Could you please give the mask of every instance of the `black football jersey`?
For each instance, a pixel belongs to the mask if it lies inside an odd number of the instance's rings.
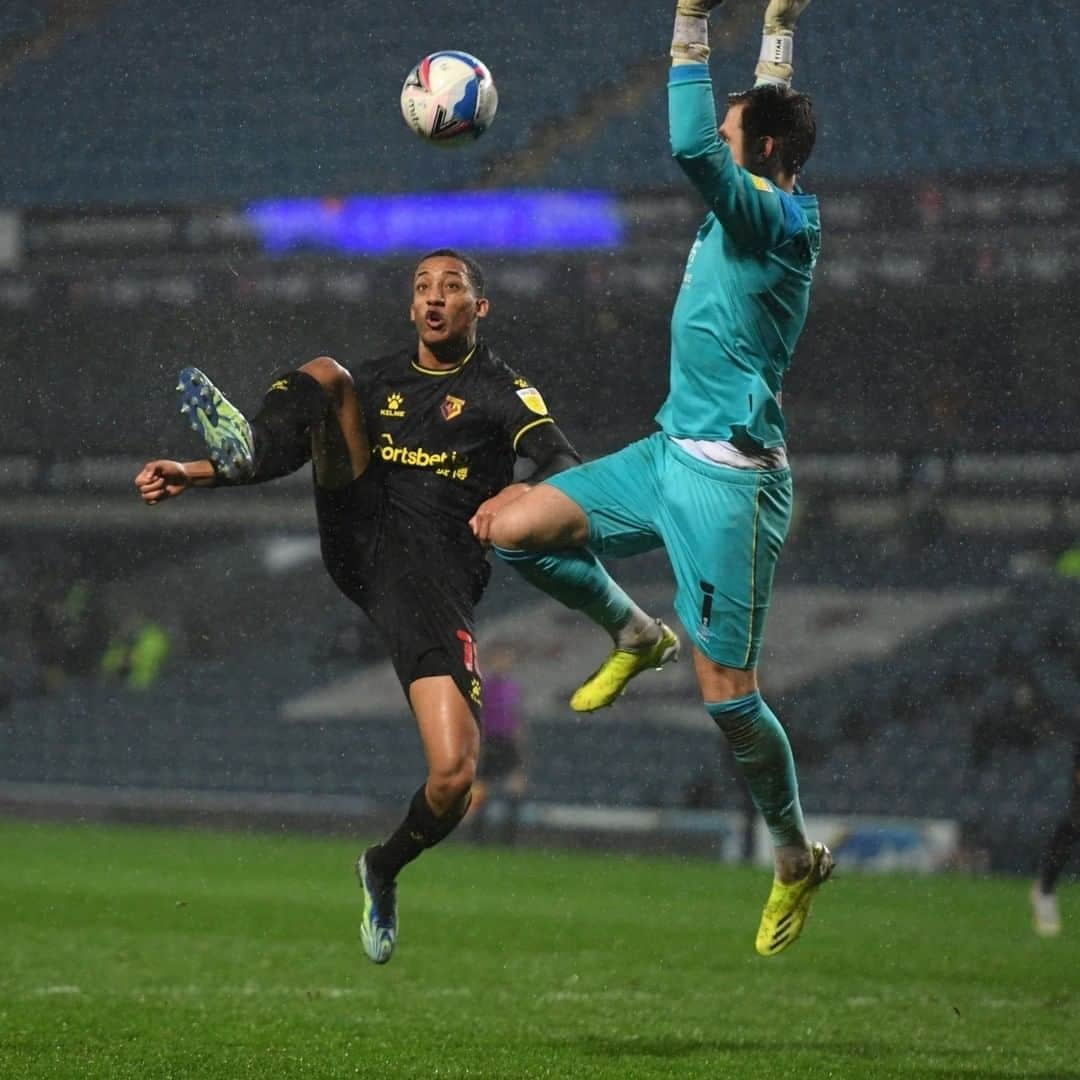
[[[411,514],[434,515],[466,524],[481,503],[512,481],[518,439],[534,426],[554,422],[539,391],[505,363],[481,341],[470,355],[453,369],[433,370],[419,366],[416,351],[403,351],[350,369],[362,404],[371,451],[370,471],[386,488],[392,504],[404,505]]]

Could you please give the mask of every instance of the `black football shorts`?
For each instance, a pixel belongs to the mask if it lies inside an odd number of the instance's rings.
[[[366,474],[337,492],[316,487],[316,504],[324,565],[342,593],[370,617],[386,646],[407,698],[411,682],[427,676],[451,675],[479,722],[482,705],[482,684],[475,641],[473,609],[487,583],[490,568],[473,536],[435,535],[430,518],[393,503],[383,486]]]

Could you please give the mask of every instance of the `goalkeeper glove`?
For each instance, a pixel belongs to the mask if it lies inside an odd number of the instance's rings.
[[[809,4],[811,0],[770,0],[764,15],[762,47],[758,63],[755,70],[756,85],[776,85],[790,87],[793,76],[793,32],[798,18]]]
[[[676,8],[676,14],[691,17],[707,18],[711,10],[722,5],[723,0],[678,0]]]
[[[708,44],[708,17],[711,10],[721,5],[724,0],[677,0],[675,23],[671,51],[672,63],[707,63],[710,51]]]

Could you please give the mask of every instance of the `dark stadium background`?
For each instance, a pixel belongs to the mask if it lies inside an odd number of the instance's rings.
[[[476,253],[488,270],[494,309],[486,331],[508,361],[528,374],[587,457],[648,432],[665,390],[668,315],[700,210],[667,156],[664,90],[668,6],[626,0],[465,8],[342,0],[319,3],[6,2],[0,12],[0,554],[0,800],[10,813],[367,830],[394,819],[420,773],[418,744],[403,702],[387,691],[380,646],[323,575],[311,549],[313,518],[304,477],[258,492],[199,493],[152,511],[139,506],[130,481],[143,459],[196,452],[176,413],[172,384],[178,367],[198,363],[247,408],[273,373],[325,352],[352,363],[408,338],[406,281],[418,250],[352,258],[309,247],[275,258],[263,252],[245,210],[258,200],[459,191],[584,190],[611,193],[626,231],[618,247]],[[798,502],[761,673],[795,746],[808,813],[955,822],[947,864],[1028,874],[1068,788],[1068,745],[1078,722],[1077,521],[1080,174],[1076,80],[1049,78],[1045,58],[1080,55],[1080,23],[1069,5],[1047,2],[937,8],[928,26],[925,4],[818,0],[798,32],[798,83],[816,98],[821,135],[804,183],[821,196],[825,238],[810,317],[785,393]],[[716,853],[719,833],[746,805],[724,749],[697,705],[688,670],[642,682],[610,716],[574,723],[562,702],[604,645],[500,570],[481,612],[481,639],[514,642],[529,699],[530,787],[523,839]],[[401,124],[396,99],[406,69],[427,51],[466,46],[491,66],[502,95],[496,124],[476,146],[445,155],[419,143]],[[746,83],[756,48],[757,5],[736,5],[713,43],[719,88]],[[110,646],[123,652],[150,626],[166,654],[143,687],[102,667]],[[665,563],[650,557],[618,571],[663,611],[671,610]],[[641,829],[624,810],[661,810]]]

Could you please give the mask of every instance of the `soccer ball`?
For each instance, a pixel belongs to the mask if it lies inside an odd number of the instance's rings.
[[[498,103],[498,95],[490,73],[484,64],[470,54],[458,51],[440,51],[425,57],[409,73],[402,89],[400,103],[403,116],[410,129],[423,138],[442,146],[461,145],[479,137],[493,121]]]

